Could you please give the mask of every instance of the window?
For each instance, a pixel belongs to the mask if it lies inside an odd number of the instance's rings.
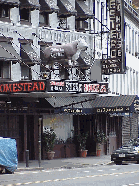
[[[39,16],[39,23],[40,25],[44,25],[49,26],[49,14],[47,13],[40,13]]]
[[[67,29],[67,18],[59,18],[59,28],[66,29]]]
[[[76,20],[76,29],[79,30],[83,30],[88,29],[88,22],[85,20]]]
[[[10,9],[8,5],[7,6],[2,4],[1,6],[0,4],[0,20],[3,21],[10,22]]]
[[[131,53],[131,27],[129,27],[129,53]]]
[[[137,32],[135,32],[135,56],[137,56],[137,53],[136,55],[137,51]]]
[[[30,9],[22,8],[24,9],[20,9],[20,20],[22,21],[26,21],[31,22],[30,11]]]
[[[46,65],[43,66],[42,64],[40,67],[41,79],[49,79],[50,77],[50,70],[51,72],[49,65],[44,66]]]
[[[127,32],[128,27],[126,23],[125,26],[125,42],[126,48],[126,52],[128,52],[128,43],[126,42],[128,42],[127,38],[128,30]]]
[[[134,30],[132,30],[132,55],[134,55],[134,45],[135,47],[134,43],[135,45],[134,36]]]
[[[4,62],[0,62],[0,78],[5,79],[10,79],[11,77],[11,63],[10,62],[2,61]]]
[[[104,31],[104,25],[103,27],[104,23],[104,3],[102,1],[101,6],[101,15],[102,27],[102,31]]]
[[[10,11],[9,7],[4,5],[0,5],[0,17],[3,18],[9,18],[10,16]]]
[[[99,2],[97,0],[97,31],[99,31],[99,11],[100,13],[99,8]]]
[[[29,69],[29,67],[25,65],[21,65],[21,79],[24,80],[30,80],[28,79],[32,80],[31,69],[30,67]]]

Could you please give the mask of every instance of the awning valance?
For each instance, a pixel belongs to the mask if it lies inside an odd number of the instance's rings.
[[[20,57],[15,50],[10,42],[0,42],[0,60],[5,61],[16,61],[22,58],[20,58]]]
[[[31,64],[36,63],[40,61],[40,59],[37,55],[37,54],[33,49],[31,46],[31,44],[21,44],[21,50],[20,54],[21,52],[21,57],[25,63]]]
[[[40,7],[39,1],[37,0],[20,0],[20,7],[23,8],[28,8],[39,9]]]
[[[58,14],[59,16],[62,15],[69,16],[78,14],[77,13],[77,12],[70,2],[67,0],[58,0],[58,6],[60,10]]]
[[[58,12],[59,11],[59,7],[57,5],[54,0],[40,0],[40,6],[41,4],[40,11],[44,11],[50,13],[54,12]]]
[[[77,18],[93,18],[93,14],[89,9],[87,5],[86,5],[84,1],[76,0],[75,1],[75,8],[77,11]]]

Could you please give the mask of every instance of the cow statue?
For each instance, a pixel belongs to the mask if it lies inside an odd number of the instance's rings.
[[[74,64],[78,63],[76,61],[79,57],[81,51],[85,51],[88,47],[88,46],[84,39],[80,38],[79,39],[74,41],[71,43],[61,45],[57,45],[48,47],[45,48],[44,52],[44,56],[48,62],[51,58],[51,60],[66,59],[70,60],[75,63]]]

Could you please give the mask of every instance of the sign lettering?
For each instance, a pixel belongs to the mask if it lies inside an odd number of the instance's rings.
[[[48,80],[47,83],[47,91],[50,92],[56,91],[59,92],[69,92],[86,93],[107,94],[108,92],[108,83],[104,82],[98,83],[85,82],[75,81],[76,82],[68,81],[54,81]]]
[[[121,6],[120,1],[121,0],[110,0],[110,57],[107,56],[105,59],[103,53],[102,62],[102,74],[106,74],[107,75],[112,74],[123,73],[124,71],[125,58],[123,54],[124,48],[124,38],[123,31],[122,33],[123,28],[121,28],[121,15],[122,17],[120,6]],[[105,55],[106,57],[106,53]]]
[[[17,93],[32,92],[42,92],[42,91],[44,92],[46,88],[45,82],[43,81],[29,81],[31,82],[27,81],[26,82],[20,81],[22,82],[12,82],[0,84],[0,93]]]

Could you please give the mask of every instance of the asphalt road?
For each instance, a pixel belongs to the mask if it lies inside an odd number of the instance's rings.
[[[81,168],[69,169],[47,170],[37,171],[15,172],[15,174],[1,174],[0,177],[0,186],[2,185],[7,186],[19,185],[40,186],[126,186],[131,185],[138,186],[139,184],[139,165],[134,163],[127,163],[129,164],[117,165],[114,164],[110,165],[102,165],[91,167]]]

